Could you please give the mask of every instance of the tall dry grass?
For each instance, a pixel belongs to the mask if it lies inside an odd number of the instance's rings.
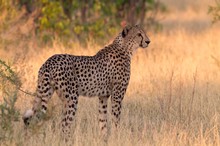
[[[218,59],[220,56],[220,35],[219,24],[212,25],[210,16],[207,15],[205,9],[206,1],[197,1],[197,8],[193,2],[192,7],[183,6],[185,7],[179,10],[174,8],[181,5],[173,0],[163,0],[172,7],[164,19],[161,20],[164,26],[164,30],[160,33],[156,33],[149,32],[151,43],[147,49],[139,49],[133,57],[131,69],[131,80],[123,104],[122,114],[120,126],[117,133],[113,133],[109,125],[109,138],[107,143],[103,142],[99,137],[98,122],[98,103],[97,98],[88,99],[80,97],[77,115],[72,128],[72,145],[138,145],[211,145],[220,145],[219,127],[220,119],[220,70],[212,56]],[[72,42],[68,47],[64,47],[59,41],[54,40],[52,46],[41,48],[34,40],[26,42],[24,38],[20,43],[18,39],[10,45],[10,38],[8,42],[4,42],[0,44],[0,58],[10,61],[14,64],[14,69],[19,72],[23,83],[22,88],[31,92],[35,91],[38,70],[44,61],[53,54],[64,53],[68,53],[78,55],[93,55],[102,47],[92,42],[87,46],[83,47],[78,43]],[[60,131],[59,124],[62,104],[55,94],[50,103],[49,114],[51,116],[50,120],[44,122],[43,125],[31,130],[24,130],[23,122],[15,123],[16,130],[14,135],[15,139],[10,145],[63,145],[62,137],[60,137]],[[17,106],[22,112],[31,106],[31,102],[34,97],[20,93]],[[191,1],[185,1],[185,5],[191,6]]]

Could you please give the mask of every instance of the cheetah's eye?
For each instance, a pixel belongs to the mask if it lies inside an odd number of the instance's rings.
[[[141,37],[141,33],[138,33],[138,36]]]

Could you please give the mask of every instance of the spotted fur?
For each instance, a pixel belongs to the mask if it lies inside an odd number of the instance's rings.
[[[111,100],[111,112],[113,124],[117,127],[118,123],[119,123],[123,99],[130,79],[130,71],[131,57],[134,51],[139,47],[146,48],[150,42],[150,41],[141,27],[137,25],[135,26],[126,26],[123,30],[115,39],[112,44],[109,45],[100,50],[95,56],[77,56],[66,54],[58,54],[51,57],[43,64],[38,73],[38,84],[36,92],[36,95],[32,109],[26,112],[23,117],[24,122],[27,126],[29,124],[33,116],[38,117],[39,113],[46,113],[48,105],[48,102],[55,91],[64,103],[63,112],[62,127],[63,133],[69,135],[70,133],[70,127],[76,113],[77,108],[78,98],[80,95],[89,97],[98,96],[99,100],[99,124],[101,132],[106,136],[107,130],[107,101],[110,96]]]

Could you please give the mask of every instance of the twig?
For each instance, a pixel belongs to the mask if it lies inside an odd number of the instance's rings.
[[[192,95],[191,98],[190,105],[189,109],[190,107],[189,112],[189,121],[188,121],[190,125],[191,121],[193,108],[193,104],[195,95],[196,85],[196,81],[197,77],[196,79],[197,75],[197,68],[196,68],[193,78],[193,82],[194,80],[193,85]]]
[[[20,88],[18,88],[18,90],[26,94],[31,96],[35,96],[35,93],[28,92],[23,90]]]
[[[174,74],[174,69],[172,69],[172,70],[169,82],[169,91],[168,104],[168,112],[167,113],[169,114],[171,106],[172,100],[172,94],[173,90],[172,92],[173,88],[172,90],[173,86],[173,82]]]

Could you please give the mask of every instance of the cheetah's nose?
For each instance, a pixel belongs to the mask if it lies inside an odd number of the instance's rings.
[[[144,42],[148,43],[146,44],[149,44],[151,42],[148,40]]]
[[[27,127],[30,123],[29,122],[29,118],[23,118],[24,123]]]

